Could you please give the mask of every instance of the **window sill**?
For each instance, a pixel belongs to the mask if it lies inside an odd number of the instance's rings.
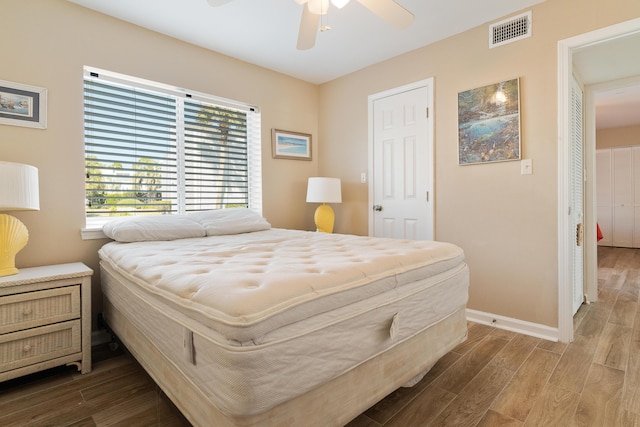
[[[85,228],[81,229],[81,234],[82,240],[107,239],[105,238],[109,238],[103,233],[102,228]]]

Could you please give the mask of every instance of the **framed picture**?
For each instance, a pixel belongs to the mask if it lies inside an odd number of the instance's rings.
[[[520,114],[519,78],[490,85],[458,93],[458,141],[459,161],[460,165],[516,160],[521,159]]]
[[[44,129],[47,127],[46,113],[47,101],[47,89],[23,84],[0,80],[0,124],[20,126]]]
[[[272,129],[272,158],[281,159],[311,160],[312,141],[311,134]]]

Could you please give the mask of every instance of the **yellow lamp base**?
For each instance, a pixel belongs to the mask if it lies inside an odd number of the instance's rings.
[[[332,233],[334,225],[334,218],[335,218],[333,209],[328,204],[321,204],[316,210],[314,215],[314,219],[316,227],[318,232]]]
[[[0,214],[0,277],[17,274],[19,270],[15,266],[15,257],[18,252],[25,247],[28,241],[28,231],[25,225],[15,217],[4,214]]]

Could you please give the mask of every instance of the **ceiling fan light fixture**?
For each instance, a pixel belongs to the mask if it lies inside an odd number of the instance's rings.
[[[344,7],[351,0],[331,0],[331,2],[335,7],[339,8],[339,9]]]
[[[330,2],[330,0],[308,0],[308,7],[310,12],[317,15],[323,15],[327,14],[328,9]]]

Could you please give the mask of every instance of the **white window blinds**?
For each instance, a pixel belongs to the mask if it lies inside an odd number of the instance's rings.
[[[261,212],[260,121],[257,109],[199,94],[190,94],[185,91],[172,90],[163,85],[154,86],[150,83],[134,79],[128,81],[120,76],[114,77],[93,71],[87,71],[84,83],[85,151],[86,173],[86,209],[87,225],[98,224],[113,216],[179,213],[239,206],[246,206]]]
[[[218,209],[230,206],[248,206],[248,188],[247,121],[246,113],[188,100],[184,104],[184,134],[185,198],[186,210]]]

